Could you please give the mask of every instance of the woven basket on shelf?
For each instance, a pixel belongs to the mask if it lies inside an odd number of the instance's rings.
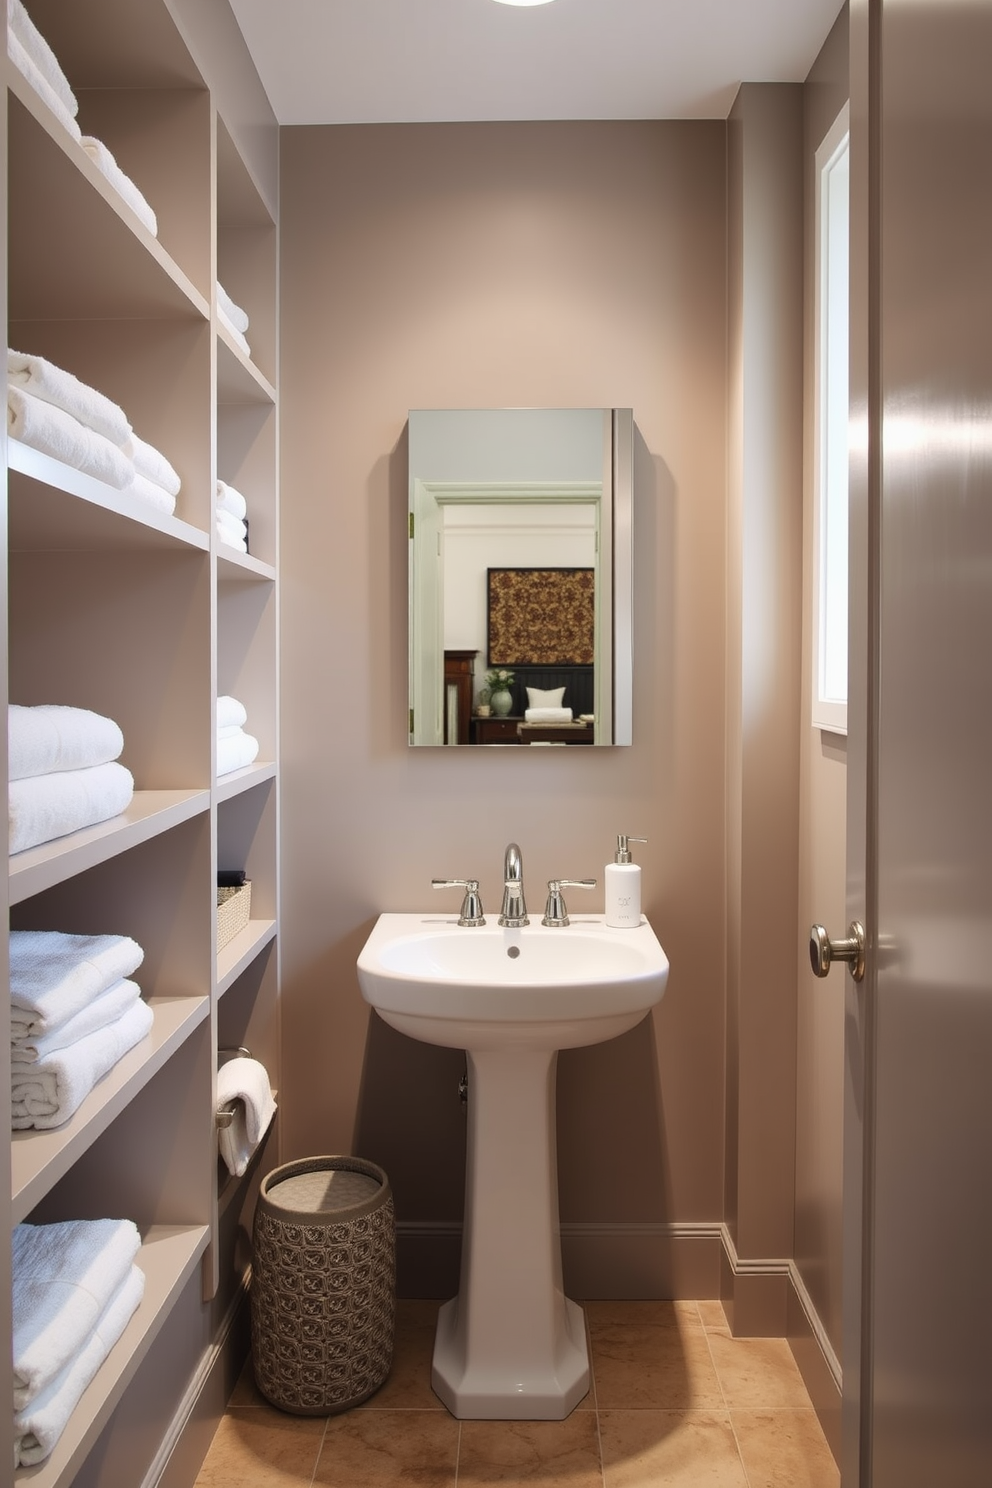
[[[251,895],[251,883],[249,881],[239,887],[217,887],[217,950],[221,950],[247,925],[250,917]]]
[[[254,1217],[252,1278],[250,1287],[252,1355],[257,1387],[278,1408],[301,1415],[333,1415],[365,1401],[384,1381],[392,1365],[395,1318],[395,1216],[389,1180],[381,1168],[363,1159],[347,1156],[323,1156],[290,1162],[268,1174],[262,1183]]]

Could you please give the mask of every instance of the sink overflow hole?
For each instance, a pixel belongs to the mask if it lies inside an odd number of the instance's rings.
[[[507,948],[507,954],[509,958],[516,959],[520,954],[520,946],[512,945]]]

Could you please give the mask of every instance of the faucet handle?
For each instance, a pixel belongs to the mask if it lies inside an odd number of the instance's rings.
[[[550,927],[568,927],[569,919],[562,891],[564,887],[591,889],[596,886],[596,879],[573,880],[563,879],[553,879],[548,882],[548,898],[544,916],[541,921],[542,925]]]
[[[439,888],[462,887],[465,891],[458,921],[459,926],[472,927],[485,925],[484,911],[479,893],[479,879],[470,879],[454,878],[450,879],[432,879],[432,887]]]

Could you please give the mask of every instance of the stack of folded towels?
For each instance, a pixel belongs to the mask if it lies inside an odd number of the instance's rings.
[[[114,817],[125,810],[133,797],[134,783],[131,772],[117,761],[124,744],[121,728],[112,720],[85,709],[52,705],[29,707],[10,705],[8,709],[9,820],[9,853],[16,853]]]
[[[47,359],[8,349],[8,435],[165,513],[173,514],[181,484],[178,474],[163,454],[136,434],[122,409],[112,400]]]
[[[261,1063],[249,1057],[237,1057],[220,1066],[217,1079],[217,1112],[233,1112],[230,1124],[218,1127],[219,1154],[233,1175],[242,1177],[253,1154],[269,1126],[276,1110],[267,1072]]]
[[[525,723],[570,723],[573,719],[572,709],[562,706],[565,687],[546,690],[527,687],[528,705],[524,712]]]
[[[243,704],[231,696],[223,695],[217,699],[217,757],[216,774],[220,776],[253,763],[259,752],[259,741],[244,730],[247,719],[247,712]]]
[[[30,1466],[49,1458],[82,1394],[119,1339],[143,1298],[145,1277],[135,1260],[140,1248],[140,1234],[131,1220],[96,1219],[15,1225],[12,1236],[14,1466]]]
[[[11,1055],[12,1129],[55,1129],[69,1119],[101,1078],[151,1030],[154,1015],[131,977],[143,961],[143,949],[129,937],[117,935],[87,936],[48,930],[11,930],[10,935]]]
[[[153,236],[157,236],[157,217],[139,189],[121,169],[107,147],[95,137],[82,135],[77,119],[78,102],[54,53],[29,16],[21,0],[7,0],[8,30],[8,53],[14,65],[112,186]]]
[[[241,552],[248,553],[248,543],[247,503],[245,497],[237,490],[218,479],[216,483],[216,498],[215,521],[217,533],[221,541]]]
[[[232,338],[247,357],[251,358],[251,350],[245,334],[249,326],[249,317],[243,309],[237,305],[219,282],[216,285],[216,306],[218,318]]]

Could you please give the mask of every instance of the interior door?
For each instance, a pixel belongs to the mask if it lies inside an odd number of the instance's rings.
[[[844,1488],[987,1488],[992,1479],[992,666],[992,5],[987,0],[854,0],[852,7],[852,634],[849,718],[848,914],[868,929],[867,973],[860,984],[846,974]]]

